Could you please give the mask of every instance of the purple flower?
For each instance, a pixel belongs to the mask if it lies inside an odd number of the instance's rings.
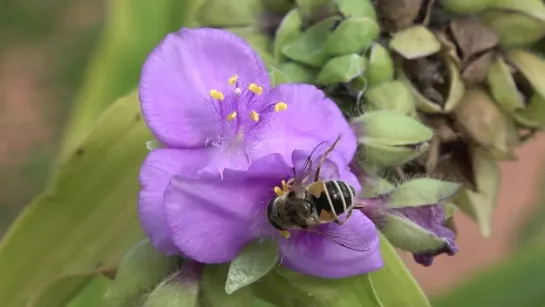
[[[438,249],[425,252],[412,253],[416,262],[424,266],[430,266],[433,262],[434,257],[444,253],[450,256],[454,255],[458,250],[455,241],[455,233],[444,225],[445,221],[445,214],[443,208],[439,205],[426,205],[428,206],[408,207],[395,209],[396,213],[401,215],[427,230],[432,234],[440,238],[444,241],[444,245]]]
[[[244,245],[255,239],[273,239],[278,241],[280,259],[285,266],[302,273],[329,278],[339,278],[366,273],[380,268],[383,264],[379,248],[379,241],[375,225],[362,213],[355,209],[349,221],[342,226],[332,223],[320,226],[319,231],[331,234],[353,246],[361,246],[364,250],[355,250],[333,243],[319,235],[308,231],[300,230],[291,231],[291,236],[287,239],[283,238],[277,230],[271,226],[267,218],[267,204],[275,197],[274,188],[294,175],[292,167],[302,165],[308,154],[301,151],[293,151],[292,164],[287,164],[280,154],[272,154],[254,161],[247,171],[225,169],[222,177],[218,173],[208,172],[197,175],[185,173],[175,176],[171,181],[165,193],[165,211],[173,242],[184,255],[203,263],[218,263],[229,262],[235,258]],[[327,179],[339,179],[353,185],[358,190],[357,180],[347,167],[337,166],[333,161],[328,161],[322,174]]]
[[[336,105],[314,86],[299,84],[287,84],[272,88],[264,64],[247,43],[229,32],[216,29],[183,29],[176,33],[169,34],[149,56],[143,67],[139,90],[142,110],[146,123],[155,136],[165,147],[151,151],[143,164],[140,176],[141,190],[139,195],[138,206],[141,223],[154,246],[166,254],[179,254],[180,250],[173,240],[179,233],[166,220],[191,218],[195,216],[190,211],[187,216],[172,216],[168,213],[165,192],[172,177],[189,179],[194,177],[196,184],[214,180],[247,169],[256,161],[271,154],[277,154],[286,161],[290,161],[292,152],[297,149],[308,152],[323,140],[332,142],[340,135],[341,139],[331,160],[339,165],[345,165],[352,159],[357,146],[355,136]],[[241,193],[251,192],[251,188],[233,187]],[[228,231],[219,228],[207,230],[221,232]],[[216,193],[211,186],[210,193]]]

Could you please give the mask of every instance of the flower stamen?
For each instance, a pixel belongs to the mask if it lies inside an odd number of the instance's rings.
[[[233,75],[233,76],[228,79],[228,84],[232,86],[233,85],[235,85],[238,79],[238,75],[236,74]]]
[[[285,102],[279,102],[275,104],[274,109],[275,112],[278,112],[286,110],[288,106]]]
[[[221,92],[214,89],[210,90],[210,94],[209,92],[211,98],[221,101],[224,99],[224,94]]]
[[[273,190],[274,190],[275,194],[279,197],[283,195],[284,193],[284,192],[280,187],[276,186],[275,186]]]
[[[227,121],[231,121],[237,117],[237,113],[238,112],[234,111],[230,113],[226,116]]]
[[[242,91],[238,86],[234,91],[235,95],[240,96],[242,92]]]
[[[262,87],[257,85],[258,84],[252,83],[248,86],[248,89],[255,94],[260,95],[261,95],[263,91]]]
[[[250,113],[250,115],[251,119],[255,121],[256,122],[258,122],[260,118],[260,114],[258,113],[254,110],[253,109]]]

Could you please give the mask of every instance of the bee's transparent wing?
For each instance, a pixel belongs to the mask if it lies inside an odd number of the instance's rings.
[[[331,228],[332,224],[324,230],[311,230],[311,232],[333,243],[338,245],[355,251],[364,252],[369,250],[369,245],[365,235],[358,228],[353,225],[337,226]]]
[[[294,188],[303,187],[313,182],[316,173],[323,163],[328,154],[333,150],[340,138],[340,135],[332,146],[326,141],[321,142],[314,148],[305,161],[305,162],[299,169],[296,173],[294,177],[294,181],[292,184]]]

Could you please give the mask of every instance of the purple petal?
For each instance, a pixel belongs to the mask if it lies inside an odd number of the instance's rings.
[[[150,152],[142,165],[139,180],[140,180],[141,188],[138,199],[138,208],[140,221],[143,228],[153,245],[159,250],[167,254],[178,254],[179,250],[174,245],[170,238],[170,231],[166,225],[166,221],[163,203],[163,195],[168,184],[172,176],[183,172],[192,173],[205,166],[210,158],[210,152],[205,150],[156,149]]]
[[[222,122],[215,105],[209,97],[210,90],[215,89],[224,92],[229,90],[228,79],[236,73],[239,79],[246,84],[253,82],[261,86],[266,90],[270,86],[267,72],[260,58],[244,40],[226,31],[208,28],[190,29],[185,28],[174,34],[169,34],[149,56],[143,67],[140,83],[140,97],[142,110],[147,124],[158,139],[170,147],[190,148],[204,147],[209,139],[215,139],[221,129]]]
[[[358,211],[354,211],[350,220],[344,225],[340,226],[333,223],[322,226],[320,231],[337,237],[347,244],[358,248],[362,247],[366,251],[350,249],[332,242],[319,235],[306,231],[292,232],[292,236],[288,239],[281,239],[279,246],[283,264],[290,269],[306,274],[327,278],[342,278],[366,273],[380,269],[384,264],[380,253],[379,238],[374,224],[364,215]]]
[[[226,169],[223,173],[223,178],[217,173],[209,173],[196,177],[176,176],[171,182],[165,194],[165,206],[168,225],[170,229],[174,243],[183,253],[191,258],[204,263],[218,263],[227,262],[234,259],[243,246],[257,236],[265,235],[271,227],[267,223],[265,211],[269,200],[275,197],[273,190],[292,170],[283,160],[281,156],[276,154],[268,156],[256,161],[247,171],[241,171]]]
[[[252,147],[252,157],[261,157],[272,152],[280,153],[288,162],[291,157],[292,152],[297,149],[309,152],[322,141],[327,141],[333,144],[337,137],[342,136],[334,151],[338,155],[332,155],[333,159],[339,157],[340,161],[334,160],[338,165],[346,165],[354,156],[357,144],[355,135],[336,104],[321,91],[314,86],[302,84],[283,84],[271,90],[266,99],[272,104],[283,101],[288,106],[286,110],[272,114],[268,125],[259,131],[259,137],[261,141]]]
[[[410,207],[400,208],[396,209],[396,212],[400,213],[417,224],[434,234],[445,241],[445,245],[441,248],[437,250],[425,253],[415,254],[414,258],[416,262],[425,266],[431,265],[435,256],[445,253],[450,256],[454,255],[458,250],[455,241],[455,233],[444,225],[445,214],[443,208],[439,205],[427,205],[429,206]]]

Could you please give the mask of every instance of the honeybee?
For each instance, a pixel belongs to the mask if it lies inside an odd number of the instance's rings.
[[[267,212],[269,222],[287,239],[290,235],[290,230],[303,230],[310,231],[325,238],[334,243],[354,250],[363,251],[368,250],[367,244],[358,239],[359,233],[355,231],[348,235],[346,229],[342,234],[338,231],[320,231],[319,226],[326,224],[335,223],[339,225],[345,224],[350,218],[354,209],[364,207],[355,203],[355,189],[346,182],[338,180],[321,180],[320,175],[322,167],[328,156],[333,150],[340,140],[340,135],[330,147],[327,142],[323,142],[316,146],[297,173],[294,166],[294,177],[286,182],[282,181],[282,188],[276,187],[275,191],[278,196],[268,203]],[[342,221],[339,217],[346,212],[346,216]]]

